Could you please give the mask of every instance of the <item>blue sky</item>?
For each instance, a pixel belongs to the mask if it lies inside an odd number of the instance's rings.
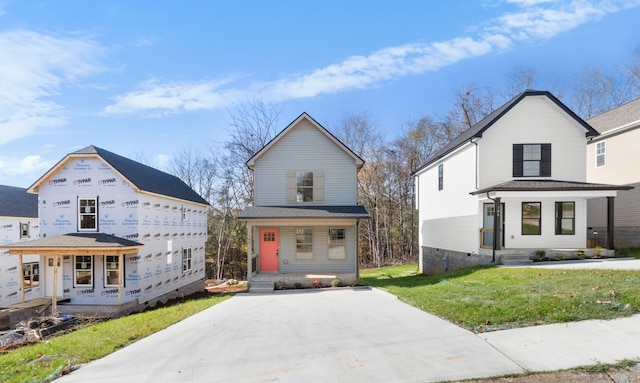
[[[425,116],[444,116],[452,106],[452,92],[470,83],[487,84],[500,82],[515,68],[534,68],[553,93],[563,92],[575,76],[589,64],[613,70],[629,58],[640,37],[635,31],[640,20],[640,0],[587,0],[370,1],[208,0],[196,1],[55,1],[0,0],[0,184],[28,187],[66,154],[92,144],[133,159],[145,159],[163,170],[172,156],[187,148],[204,151],[227,140],[230,106],[256,96],[284,107],[279,121],[282,129],[304,110],[330,130],[347,115],[368,113],[388,139],[394,138],[404,123]]]

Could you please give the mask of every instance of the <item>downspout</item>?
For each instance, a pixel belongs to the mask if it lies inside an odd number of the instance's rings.
[[[358,283],[359,281],[359,255],[360,257],[359,248],[359,229],[360,219],[356,219],[356,225],[355,240],[356,238],[355,244],[356,248],[355,255],[355,267],[356,273],[355,272],[356,281],[354,282]]]
[[[491,198],[489,192],[486,193],[488,199],[492,200],[494,202],[493,237],[492,255],[492,259],[491,263],[495,263],[495,256],[496,250],[500,248],[499,241],[500,243],[501,220],[500,203],[501,203],[500,198],[501,197]]]

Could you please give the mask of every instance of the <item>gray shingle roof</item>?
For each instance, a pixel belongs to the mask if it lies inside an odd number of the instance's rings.
[[[63,235],[43,238],[34,240],[14,243],[2,247],[9,249],[30,249],[72,248],[82,248],[111,249],[141,246],[144,244],[107,234],[101,233],[69,233]]]
[[[439,160],[473,138],[481,138],[483,133],[502,117],[524,98],[530,96],[546,96],[586,129],[586,136],[597,136],[598,132],[567,107],[548,91],[526,90],[503,105],[474,125],[465,131],[445,145],[432,156],[421,166],[414,172],[414,174],[431,164]]]
[[[534,179],[530,180],[514,180],[499,184],[472,192],[470,194],[474,195],[498,191],[585,191],[608,190],[628,190],[634,188],[631,186],[627,186],[578,182],[551,180],[541,180]]]
[[[243,219],[255,219],[276,218],[280,219],[291,218],[339,218],[352,219],[356,218],[363,219],[368,219],[369,215],[365,208],[359,205],[339,206],[334,206],[311,205],[307,206],[247,206],[238,218]]]
[[[77,151],[71,154],[97,154],[130,182],[141,190],[171,197],[183,200],[209,205],[208,202],[199,195],[179,178],[151,167],[92,145]]]
[[[587,120],[588,123],[601,133],[603,133],[607,131],[633,122],[640,121],[640,98],[613,109]]]
[[[38,199],[37,195],[27,193],[27,190],[22,188],[2,185],[0,185],[0,216],[7,217],[13,217],[38,218]]]

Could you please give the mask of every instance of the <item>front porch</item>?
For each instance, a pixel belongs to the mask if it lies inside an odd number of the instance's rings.
[[[268,293],[272,292],[276,289],[283,289],[304,288],[315,287],[314,282],[319,281],[321,286],[326,287],[331,286],[332,281],[336,280],[340,280],[343,286],[358,284],[358,276],[354,273],[290,273],[268,272],[260,272],[252,275],[249,279],[249,292],[256,293]]]

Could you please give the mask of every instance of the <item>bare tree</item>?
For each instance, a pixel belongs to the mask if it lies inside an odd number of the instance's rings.
[[[583,118],[589,118],[602,113],[620,105],[629,99],[629,92],[627,87],[617,78],[605,72],[601,67],[595,66],[587,66],[578,76],[575,82],[576,85],[571,102],[574,111]]]
[[[623,64],[621,71],[624,78],[625,83],[630,92],[630,99],[634,99],[640,96],[640,44],[638,44],[633,51],[627,63]]]

